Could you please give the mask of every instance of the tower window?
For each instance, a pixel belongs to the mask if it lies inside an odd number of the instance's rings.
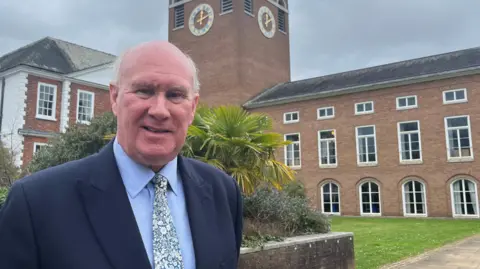
[[[232,0],[221,0],[221,11],[222,13],[233,10],[233,5]]]
[[[174,9],[174,28],[176,28],[184,26],[184,4],[177,6]]]
[[[248,13],[253,14],[253,0],[244,0],[244,10]]]
[[[280,9],[278,9],[278,27],[280,31],[286,32],[285,19],[285,11],[284,11]]]

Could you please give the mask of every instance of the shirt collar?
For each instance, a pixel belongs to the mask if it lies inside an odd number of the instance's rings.
[[[141,190],[147,186],[151,181],[155,174],[151,169],[136,162],[128,156],[115,137],[113,149],[118,168],[124,184],[129,195],[134,199],[139,194]],[[159,173],[167,178],[170,187],[174,194],[178,193],[177,189],[178,187],[177,160],[177,156],[175,159],[166,164],[159,172]]]

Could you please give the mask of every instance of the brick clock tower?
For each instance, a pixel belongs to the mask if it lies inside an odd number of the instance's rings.
[[[290,81],[290,63],[288,5],[286,0],[169,0],[169,41],[176,45],[193,58],[198,67],[201,86],[201,102],[208,105],[241,104],[262,91],[279,83]]]

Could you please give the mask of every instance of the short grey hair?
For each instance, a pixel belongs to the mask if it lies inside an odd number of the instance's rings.
[[[200,90],[199,71],[196,64],[191,57],[187,54],[183,52],[182,52],[187,59],[189,66],[192,70],[193,76],[193,82],[192,80],[193,89],[192,89],[194,93],[198,93]],[[119,55],[113,63],[113,83],[117,84],[118,82],[119,84],[120,76],[120,66],[122,62],[124,57],[128,50]]]

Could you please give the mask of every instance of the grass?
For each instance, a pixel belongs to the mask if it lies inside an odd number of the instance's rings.
[[[332,217],[332,231],[337,232],[354,232],[354,237],[355,259],[357,269],[372,269],[407,258],[444,245],[476,234],[480,234],[480,220],[432,219],[390,218],[366,218],[344,217]]]

